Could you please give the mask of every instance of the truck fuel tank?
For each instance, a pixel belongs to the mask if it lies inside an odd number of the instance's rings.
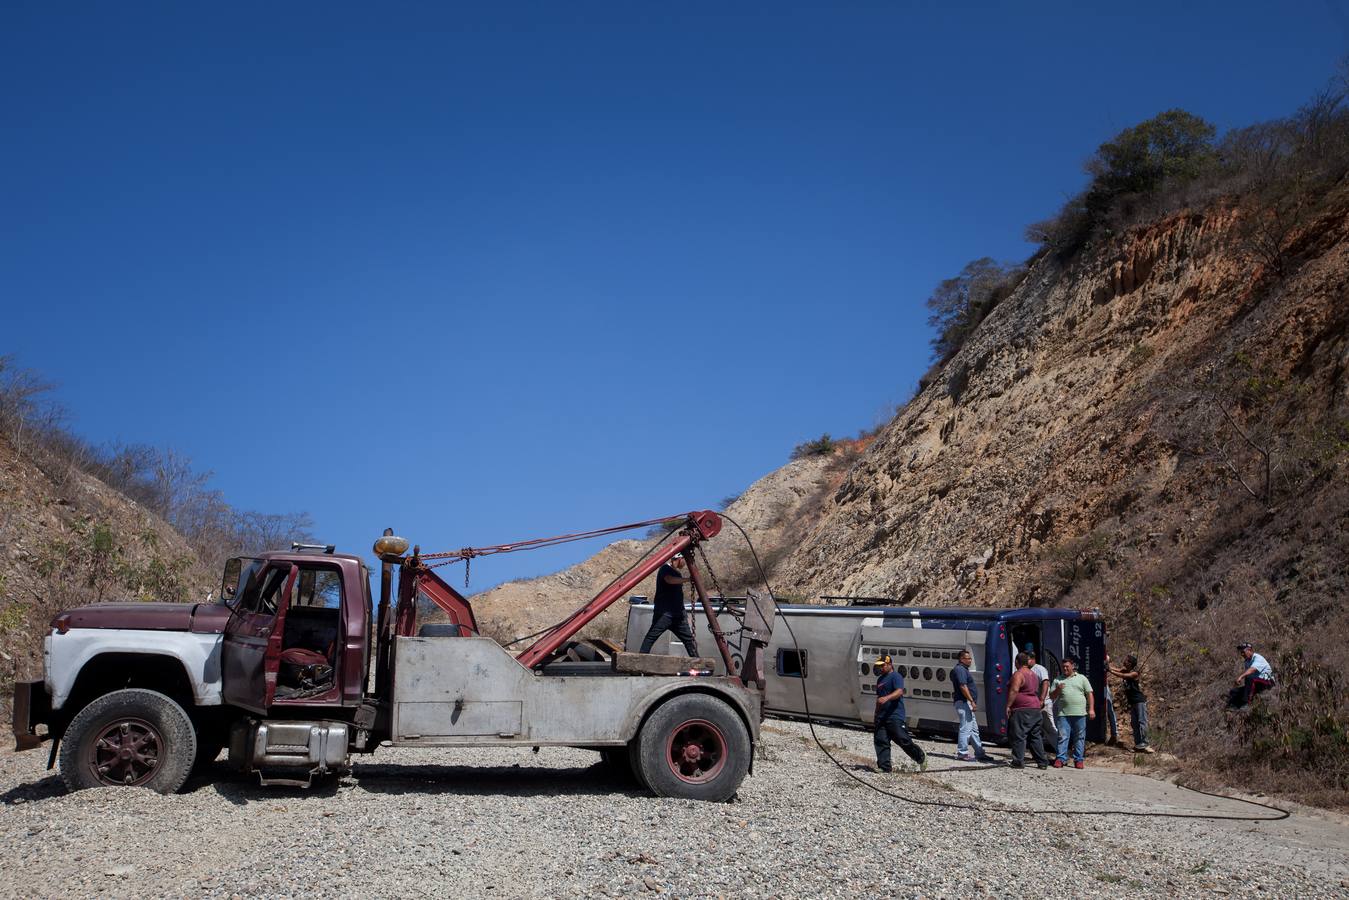
[[[344,722],[272,721],[241,720],[235,723],[231,731],[229,754],[229,764],[245,772],[256,772],[262,785],[284,785],[309,787],[314,777],[348,767],[349,726]]]

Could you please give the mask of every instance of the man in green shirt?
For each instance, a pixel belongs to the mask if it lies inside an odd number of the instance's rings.
[[[1057,719],[1058,743],[1054,768],[1061,768],[1067,763],[1070,737],[1072,741],[1073,764],[1076,769],[1084,769],[1084,757],[1086,721],[1095,717],[1093,689],[1089,680],[1077,671],[1077,660],[1067,657],[1062,664],[1063,674],[1054,680],[1049,696],[1054,700]]]

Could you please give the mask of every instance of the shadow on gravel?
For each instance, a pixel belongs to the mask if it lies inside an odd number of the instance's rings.
[[[630,779],[616,776],[601,764],[587,768],[512,767],[481,767],[457,765],[420,765],[357,763],[352,777],[340,779],[334,776],[316,778],[311,788],[263,787],[253,775],[245,776],[220,764],[190,779],[181,792],[191,793],[208,788],[233,805],[244,806],[254,802],[274,802],[291,799],[301,803],[310,798],[332,797],[352,788],[375,794],[427,794],[545,796],[649,796]]]
[[[359,764],[355,772],[361,789],[373,793],[399,795],[413,793],[429,794],[543,796],[611,796],[634,797],[650,796],[631,779],[616,775],[602,764],[584,768],[529,767],[525,766],[491,767],[443,765]]]
[[[350,782],[344,782],[334,775],[316,777],[309,788],[261,785],[255,774],[246,774],[233,770],[223,763],[217,762],[210,767],[194,774],[179,792],[189,795],[203,789],[212,789],[223,799],[236,806],[245,806],[253,802],[274,802],[288,800],[302,802],[309,798],[329,798],[337,795],[343,787],[350,786]]]
[[[18,785],[0,795],[0,804],[5,806],[42,801],[67,794],[67,790],[59,775],[50,775],[33,782]]]

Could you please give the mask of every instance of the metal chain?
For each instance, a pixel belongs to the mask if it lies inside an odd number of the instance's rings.
[[[728,599],[720,584],[706,552],[699,543],[695,548],[703,567],[707,572],[720,599],[720,608],[715,612],[718,618],[724,614],[729,613],[737,624],[735,642],[735,646],[738,652],[743,649],[744,637],[746,631],[744,609],[739,612],[728,606]]]
[[[743,612],[739,614],[728,606],[728,598],[720,585],[716,574],[710,563],[707,553],[700,544],[695,547],[704,568],[708,573],[720,599],[720,607],[717,611],[718,615],[729,612],[741,625],[740,631],[744,631],[743,620]]]

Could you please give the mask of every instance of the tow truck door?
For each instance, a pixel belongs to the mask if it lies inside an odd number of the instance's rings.
[[[224,634],[222,645],[222,694],[225,702],[264,715],[275,695],[282,636],[280,612],[286,608],[298,571],[297,567],[288,562],[275,561],[270,563],[242,590]]]

